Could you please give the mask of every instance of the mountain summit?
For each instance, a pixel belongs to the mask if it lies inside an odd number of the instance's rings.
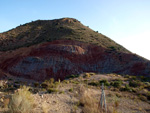
[[[94,31],[87,26],[85,26],[79,21],[75,19],[71,18],[61,18],[63,19],[47,20],[39,20],[22,25],[21,25],[16,28],[0,34],[0,68],[3,72],[8,73],[15,76],[19,76],[33,79],[38,80],[44,80],[48,78],[54,77],[56,79],[63,79],[67,76],[73,74],[79,74],[85,72],[111,73],[138,75],[150,76],[150,61],[147,60],[139,56],[132,53],[123,47],[104,35],[95,31]]]
[[[96,31],[94,31],[87,26],[85,26],[78,21],[78,20],[71,18],[61,18],[63,19],[47,20],[39,20],[29,23],[22,25],[16,28],[4,33],[0,33],[0,50],[3,51],[16,49],[22,47],[32,46],[32,45],[41,43],[46,42],[50,42],[56,40],[73,40],[82,42],[96,45],[100,46],[104,48],[110,49],[114,49],[118,51],[125,52],[130,52],[124,48],[113,41],[109,38],[101,34]]]

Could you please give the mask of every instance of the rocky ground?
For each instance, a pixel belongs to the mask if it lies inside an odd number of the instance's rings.
[[[79,77],[75,76],[71,76],[72,78],[67,79],[63,81],[55,82],[51,80],[49,83],[53,83],[53,86],[50,88],[43,88],[44,85],[40,85],[43,83],[38,83],[34,81],[30,81],[23,79],[10,78],[7,80],[1,80],[1,84],[4,86],[6,82],[7,86],[5,89],[1,85],[0,100],[0,112],[5,113],[10,113],[8,106],[10,101],[9,98],[15,93],[17,88],[13,89],[16,84],[28,85],[26,86],[30,87],[29,91],[32,92],[32,95],[34,99],[34,103],[35,105],[32,111],[34,113],[88,113],[92,112],[95,113],[99,113],[99,107],[98,106],[100,101],[101,89],[101,85],[97,84],[95,84],[103,80],[107,80],[107,82],[111,84],[105,86],[105,90],[107,107],[108,111],[112,113],[149,113],[150,111],[150,102],[147,96],[145,96],[144,89],[148,94],[149,92],[146,85],[145,86],[134,87],[130,87],[129,86],[130,90],[122,91],[121,88],[124,88],[124,84],[128,84],[129,80],[134,79],[136,78],[134,77],[123,77],[119,75],[113,74],[106,74],[102,75],[102,74],[87,73],[79,76]],[[120,87],[115,87],[115,85],[112,86],[112,81],[114,81],[118,80],[118,79],[122,81],[122,83]],[[140,87],[141,87],[140,92],[139,89]],[[12,83],[13,87],[11,87]],[[140,93],[141,90],[142,93]]]

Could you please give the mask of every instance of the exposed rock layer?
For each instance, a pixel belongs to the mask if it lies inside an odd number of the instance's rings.
[[[150,68],[150,62],[138,56],[133,54],[123,53],[119,53],[115,51],[111,51],[95,45],[88,44],[81,42],[77,41],[62,40],[58,40],[51,42],[47,42],[42,44],[31,47],[20,49],[19,49],[8,54],[5,56],[10,58],[5,58],[3,59],[5,60],[1,61],[1,66],[0,68],[6,72],[16,76],[20,76],[37,80],[43,80],[48,78],[53,77],[56,79],[63,79],[68,75],[75,74],[79,74],[85,72],[89,72],[110,73],[128,74],[133,75],[143,75],[148,76],[148,75]],[[1,57],[3,56],[2,54]]]

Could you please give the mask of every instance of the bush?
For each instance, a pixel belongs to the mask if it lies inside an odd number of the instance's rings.
[[[84,73],[86,74],[82,77],[86,78],[90,78],[91,77],[90,73]]]
[[[51,80],[45,80],[41,85],[42,88],[47,88],[45,89],[52,88],[56,88],[60,83],[61,82],[56,82],[55,83],[54,78],[49,79]]]
[[[100,82],[93,81],[89,83],[88,84],[88,85],[97,86],[101,85],[98,83]]]
[[[63,80],[63,83],[67,84],[71,83],[67,80]]]
[[[129,75],[125,75],[124,78],[130,78],[130,76]]]
[[[93,76],[97,74],[91,72],[89,73],[84,73],[86,74],[82,77],[87,78],[91,78],[89,77]]]
[[[132,89],[132,87],[131,89],[127,83],[125,86],[125,87],[120,88],[120,91],[130,91],[131,93]]]
[[[33,110],[35,103],[34,105],[34,100],[32,95],[29,91],[28,92],[29,88],[24,86],[20,89],[18,89],[16,93],[12,95],[11,99],[10,97],[10,102],[8,107],[9,107],[11,113],[29,113]]]
[[[125,86],[125,91],[132,91],[132,90],[127,83]]]
[[[131,76],[131,80],[136,80],[138,78],[135,76]]]
[[[41,85],[42,88],[47,88],[48,87],[47,83],[44,83],[44,81]]]
[[[111,82],[111,85],[117,88],[120,88],[122,84],[122,81],[120,80],[116,80],[118,81]]]
[[[49,83],[52,84],[53,84],[55,80],[53,79],[55,78],[50,78]]]
[[[80,76],[78,75],[71,75],[66,77],[67,79],[72,78],[76,78]]]
[[[73,92],[73,88],[71,88],[70,87],[69,92]]]
[[[70,82],[74,84],[79,84],[80,82],[79,81],[71,80]]]
[[[150,81],[150,77],[140,76],[141,81],[144,82],[149,82]]]
[[[38,81],[37,83],[36,81],[34,84],[34,87],[38,87],[39,85]]]
[[[58,90],[53,88],[48,88],[47,91],[49,93],[58,92]]]
[[[111,84],[107,81],[109,80],[100,80],[99,82],[100,84],[104,83],[105,86],[109,86]]]
[[[141,82],[140,81],[136,81],[134,80],[129,82],[129,86],[133,87],[137,87],[141,86]]]
[[[110,46],[109,49],[112,49],[110,50],[115,51],[116,49],[116,47],[112,46]]]

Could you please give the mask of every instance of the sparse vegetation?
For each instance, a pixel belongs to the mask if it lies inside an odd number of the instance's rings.
[[[125,87],[120,88],[121,91],[130,91],[131,93],[132,89],[128,84],[125,84]]]
[[[29,113],[33,110],[35,105],[34,100],[31,93],[27,90],[29,90],[29,88],[24,86],[22,88],[17,90],[15,94],[14,93],[10,99],[9,105],[9,109],[11,113]]]
[[[82,77],[87,78],[91,77],[90,73],[84,73],[86,74]]]
[[[28,47],[32,45],[38,44],[44,42],[48,42],[60,39],[74,40],[81,41],[87,43],[95,44],[103,47],[106,48],[119,51],[128,52],[130,52],[127,50],[113,41],[107,37],[99,33],[97,32],[99,31],[94,31],[82,25],[78,20],[70,18],[68,18],[67,17],[68,22],[66,22],[62,21],[66,18],[62,18],[63,19],[49,20],[41,20],[33,21],[29,23],[22,25],[16,28],[0,34],[1,39],[5,39],[0,41],[0,50],[3,51],[12,50],[17,49],[23,47]],[[72,23],[69,22],[70,21],[72,21]],[[93,36],[91,39],[91,35]],[[28,36],[28,38],[25,37]],[[24,40],[24,42],[21,41]],[[37,38],[32,38],[35,37]],[[63,22],[63,26],[62,24]]]
[[[73,88],[71,88],[70,87],[69,92],[73,92]]]
[[[46,80],[40,84],[39,82],[34,82],[30,84],[28,84],[30,87],[26,87],[24,86],[15,91],[14,95],[13,93],[13,92],[14,91],[8,92],[13,94],[13,95],[0,99],[0,103],[2,102],[3,107],[1,108],[10,110],[7,112],[17,113],[17,111],[21,113],[23,113],[18,110],[23,109],[29,109],[29,111],[26,110],[27,113],[34,112],[34,107],[36,107],[35,100],[33,99],[33,95],[39,95],[41,99],[46,99],[46,101],[41,103],[41,111],[40,112],[48,113],[53,109],[53,105],[58,105],[60,97],[62,102],[63,100],[62,96],[63,97],[68,100],[66,101],[68,102],[64,104],[71,105],[68,103],[72,103],[74,105],[69,109],[72,109],[72,112],[78,112],[80,111],[84,113],[96,113],[100,112],[101,113],[102,109],[99,106],[100,93],[101,91],[100,89],[103,82],[105,86],[107,104],[108,110],[109,113],[116,113],[120,112],[120,107],[122,107],[122,102],[125,101],[125,102],[130,100],[135,101],[141,102],[148,103],[150,99],[149,86],[149,82],[144,82],[140,77],[136,77],[132,76],[126,78],[118,75],[116,74],[109,74],[103,78],[103,76],[98,77],[101,79],[96,79],[98,76],[94,74],[90,73],[87,74],[91,76],[89,77],[85,77],[85,72],[82,76],[76,77],[72,76],[71,78],[61,81],[56,81],[52,78],[48,80]],[[1,89],[1,91],[5,91],[6,92],[10,90],[14,87],[13,82],[13,80],[15,84],[20,84],[24,83],[20,81],[16,82],[12,79],[8,83],[6,89],[8,90]],[[49,96],[54,97],[50,99],[59,97],[58,100],[54,100],[52,101],[47,99],[48,97]],[[140,111],[141,111],[145,110],[141,106]],[[137,82],[139,83],[138,87],[135,87]],[[26,105],[28,102],[31,106]],[[23,93],[24,92],[28,91],[27,92],[29,93]],[[23,96],[18,96],[20,95],[25,95]],[[20,107],[18,109],[18,106],[22,106]],[[25,81],[24,84],[27,84]],[[26,95],[30,95],[31,96],[26,96]],[[31,100],[28,98],[32,98]],[[117,100],[113,99],[116,98]],[[108,77],[109,79],[106,78]],[[13,97],[14,99],[11,98]]]
[[[48,88],[47,91],[49,93],[53,93],[53,92],[57,93],[59,91],[57,89],[53,88]]]
[[[99,82],[100,84],[104,83],[105,86],[109,86],[111,84],[107,81],[109,80],[100,80]]]
[[[91,81],[93,82],[88,83],[88,85],[97,86],[101,85],[98,83],[100,82],[95,81]]]
[[[113,113],[117,113],[117,110],[124,110],[131,113],[133,109],[139,112],[145,112],[149,111],[150,105],[148,104],[150,99],[150,78],[145,76],[134,76],[128,75],[124,76],[112,73],[113,74],[104,74],[107,69],[106,73],[113,72],[123,71],[123,73],[127,73],[124,69],[131,66],[122,65],[127,63],[132,60],[133,60],[131,68],[133,72],[142,67],[144,74],[150,72],[146,69],[144,70],[145,66],[149,65],[148,61],[141,58],[136,55],[135,56],[123,47],[107,37],[99,33],[90,29],[86,26],[82,25],[78,20],[70,18],[63,18],[50,21],[48,20],[41,20],[33,21],[29,23],[22,25],[16,28],[0,34],[0,39],[1,63],[2,72],[0,71],[0,75],[8,75],[2,79],[3,83],[0,82],[0,113],[3,108],[9,111],[7,113],[21,113],[42,112],[46,113],[51,112],[53,113],[61,111],[66,112],[73,112],[93,113],[97,113],[101,112],[101,109],[98,109],[99,99],[101,93],[100,86],[104,83],[106,94],[106,99],[108,99],[108,105]],[[44,63],[40,66],[45,68],[40,74],[47,74],[41,80],[49,77],[55,77],[57,80],[60,75],[63,80],[63,73],[79,73],[68,76],[62,81],[56,81],[52,78],[46,80],[42,82],[36,82],[33,80],[29,80],[27,79],[25,84],[24,80],[18,79],[9,78],[13,72],[3,72],[3,70],[13,70],[6,66],[10,64],[10,66],[16,69],[15,66],[11,66],[17,61],[22,61],[25,65],[29,65],[35,61],[39,66],[44,60]],[[45,47],[51,55],[51,51],[53,51],[58,49],[58,53],[63,54],[65,53],[64,57],[69,56],[65,61],[61,58],[55,58],[55,68],[51,69],[49,61],[50,59],[46,60],[49,55],[45,56],[46,51],[41,59],[36,57],[33,58],[26,61],[27,56],[32,56],[36,55],[41,54],[41,50]],[[76,63],[83,54],[84,61],[87,62],[87,66],[83,65],[76,67],[81,63]],[[29,73],[22,73],[32,78],[30,71],[25,68],[28,66],[20,65],[17,66],[20,67],[24,70],[29,72]],[[102,75],[97,76],[91,71],[100,72],[104,72]],[[102,63],[97,60],[106,59],[107,63]],[[114,66],[113,69],[108,68],[104,68],[108,65]],[[144,66],[139,63],[140,65],[136,65],[139,61],[142,62],[144,61]],[[36,107],[36,111],[33,111],[36,103],[38,103],[38,107]],[[55,71],[59,71],[61,74],[54,75]],[[121,101],[111,99],[114,97],[119,98]],[[72,61],[75,62],[72,66],[68,66]],[[48,44],[56,45],[56,46],[51,48]],[[67,55],[71,52],[75,52],[71,55]],[[35,75],[35,79],[39,77],[39,75]],[[41,70],[34,70],[30,70],[40,72]],[[21,75],[18,70],[16,74]],[[58,68],[60,67],[64,67],[63,70]],[[139,68],[134,69],[134,65]],[[63,45],[59,42],[64,41]],[[142,106],[137,109],[136,107],[142,105]],[[46,43],[47,42],[51,42],[54,41],[54,43]],[[71,68],[74,71],[70,72]],[[81,67],[83,70],[79,71]],[[80,84],[83,86],[79,88]],[[73,42],[76,45],[72,45]],[[92,61],[94,58],[94,64]],[[50,47],[45,46],[46,44]],[[115,68],[119,69],[116,71]],[[53,55],[53,57],[58,54]],[[22,87],[20,86],[25,85]]]
[[[133,80],[129,82],[129,86],[134,87],[140,87],[142,85],[140,81],[138,80]]]
[[[92,94],[92,92],[88,92],[84,89],[83,85],[81,88],[80,86],[80,93],[79,106],[83,107],[82,111],[83,109],[83,113],[100,113],[100,109],[98,109],[98,104],[91,94]]]
[[[122,84],[122,80],[117,80],[112,82],[109,84],[117,88],[120,88]]]
[[[35,87],[39,87],[40,84],[37,82],[35,82],[34,85]]]
[[[78,75],[72,75],[74,74],[71,75],[66,77],[67,79],[72,78],[76,78],[80,76]]]

